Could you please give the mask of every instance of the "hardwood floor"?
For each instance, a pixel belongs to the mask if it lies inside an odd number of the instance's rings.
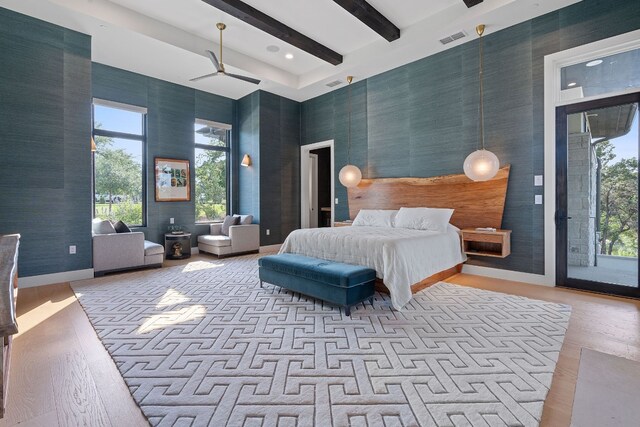
[[[7,411],[4,419],[0,420],[0,426],[143,426],[149,424],[133,400],[113,361],[102,345],[68,284],[68,283],[35,288],[21,289],[17,307],[20,332],[14,338]],[[542,426],[569,426],[581,347],[585,347],[634,360],[640,361],[640,301],[606,296],[558,288],[551,288],[463,274],[457,274],[446,281],[453,283],[572,305],[573,309],[568,330],[543,413]],[[190,261],[198,260],[198,256],[193,256]],[[172,265],[186,261],[166,263]]]

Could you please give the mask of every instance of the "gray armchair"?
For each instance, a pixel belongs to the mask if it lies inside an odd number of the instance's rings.
[[[260,233],[258,224],[236,225],[229,227],[229,236],[221,234],[222,223],[210,224],[210,234],[198,236],[198,245],[199,251],[215,254],[219,257],[244,253],[254,253],[259,251],[259,245]]]
[[[144,267],[162,267],[164,256],[164,249],[162,245],[145,240],[143,232],[131,232],[129,233],[116,233],[98,234],[94,233],[93,238],[93,262],[94,276],[101,276],[108,272],[112,272]]]

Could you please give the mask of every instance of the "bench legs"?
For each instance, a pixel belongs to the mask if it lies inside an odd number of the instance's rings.
[[[260,288],[263,288],[263,282],[264,281],[260,280]]]

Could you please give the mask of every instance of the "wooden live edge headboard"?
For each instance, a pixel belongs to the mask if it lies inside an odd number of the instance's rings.
[[[501,228],[510,168],[509,164],[500,169],[495,177],[490,180],[481,182],[474,182],[463,174],[448,175],[425,178],[397,178],[363,179],[357,187],[348,189],[349,209],[350,218],[354,219],[360,209],[398,209],[402,207],[417,207],[450,208],[455,209],[450,222],[459,228],[491,227]]]

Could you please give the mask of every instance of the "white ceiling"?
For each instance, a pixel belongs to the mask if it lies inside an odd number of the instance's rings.
[[[367,0],[401,30],[401,38],[391,44],[331,0],[243,0],[247,3],[344,56],[344,62],[337,66],[331,65],[212,7],[198,0],[0,0],[1,6],[88,34],[92,35],[92,57],[94,61],[236,99],[249,94],[258,88],[300,101],[331,91],[325,84],[335,80],[345,81],[347,75],[354,75],[357,81],[474,39],[477,23],[486,23],[488,34],[574,3],[580,0],[487,0],[469,10],[461,0]],[[208,49],[218,52],[219,37],[215,22],[228,24],[223,36],[223,59],[228,71],[261,79],[262,83],[258,86],[226,77],[218,77],[190,83],[191,78],[212,72],[214,68],[203,52]],[[469,36],[445,46],[437,40],[463,29]],[[276,53],[268,52],[266,48],[272,44],[281,49]],[[286,52],[295,55],[291,60],[285,58]]]

